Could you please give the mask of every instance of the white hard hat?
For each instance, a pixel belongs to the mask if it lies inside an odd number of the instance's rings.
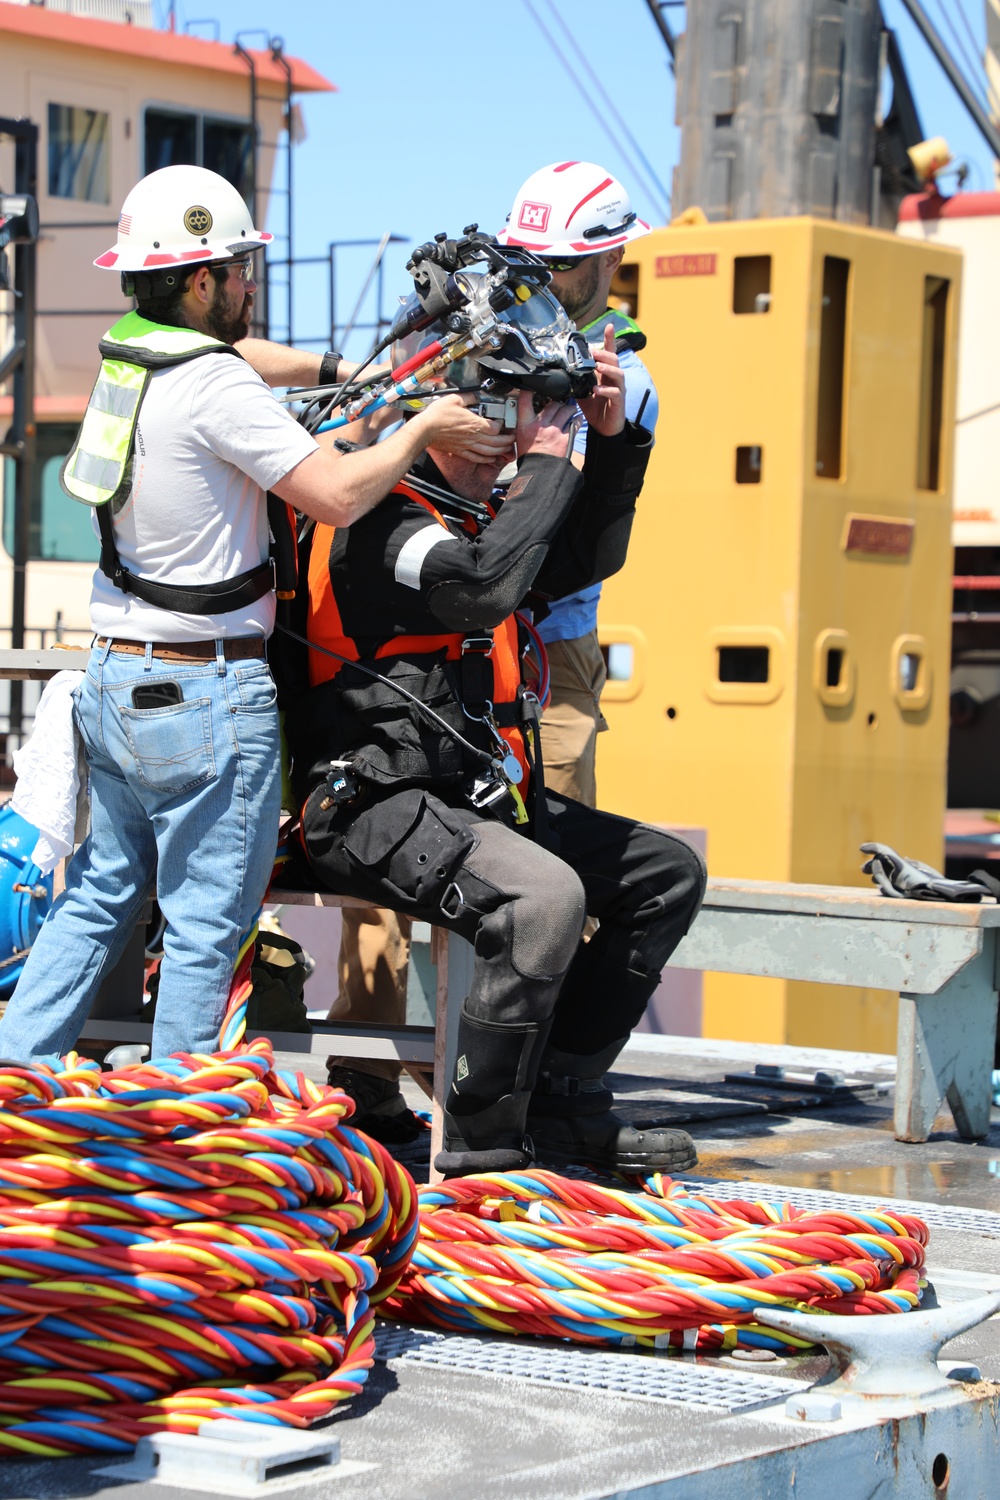
[[[545,166],[527,179],[516,196],[506,227],[498,235],[499,242],[523,246],[538,254],[556,256],[595,254],[647,234],[651,228],[632,211],[629,196],[620,182],[603,168],[593,163],[569,161]]]
[[[274,237],[254,228],[247,208],[237,190],[221,175],[198,166],[174,165],[152,172],[135,185],[125,199],[119,221],[117,243],[93,262],[96,266],[122,272],[152,271],[173,266],[224,259],[258,249]]]

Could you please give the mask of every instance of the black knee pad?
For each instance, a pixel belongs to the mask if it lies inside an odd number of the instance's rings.
[[[525,841],[507,842],[498,849],[489,824],[480,828],[481,846],[466,862],[466,872],[498,892],[506,912],[502,931],[498,923],[492,937],[483,932],[476,949],[487,956],[485,944],[504,947],[515,970],[528,980],[545,981],[561,977],[568,968],[579,944],[586,913],[586,900],[582,883],[570,866],[538,851],[536,846]]]

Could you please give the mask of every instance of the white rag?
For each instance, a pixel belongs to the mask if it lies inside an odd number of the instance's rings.
[[[45,875],[86,836],[89,813],[86,760],[73,715],[75,691],[85,675],[80,671],[64,670],[55,674],[49,681],[38,704],[30,737],[13,755],[17,783],[9,806],[40,832],[31,858]]]

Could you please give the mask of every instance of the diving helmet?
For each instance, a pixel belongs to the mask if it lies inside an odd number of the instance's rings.
[[[547,400],[562,401],[588,396],[596,385],[596,366],[586,341],[554,296],[545,287],[524,283],[500,297],[493,277],[484,272],[460,271],[454,277],[467,293],[465,305],[433,324],[396,341],[392,347],[392,368],[413,367],[413,358],[448,334],[462,333],[474,338],[483,330],[480,345],[427,380],[423,388],[429,391],[445,388],[479,390],[487,383],[490,388],[530,389]],[[417,299],[415,294],[403,304],[402,315]],[[404,405],[420,404],[418,395]]]

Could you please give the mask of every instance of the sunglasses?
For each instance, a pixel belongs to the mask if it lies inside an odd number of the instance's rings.
[[[540,257],[548,269],[554,273],[570,272],[578,268],[587,257],[585,254],[572,257],[556,258]]]

